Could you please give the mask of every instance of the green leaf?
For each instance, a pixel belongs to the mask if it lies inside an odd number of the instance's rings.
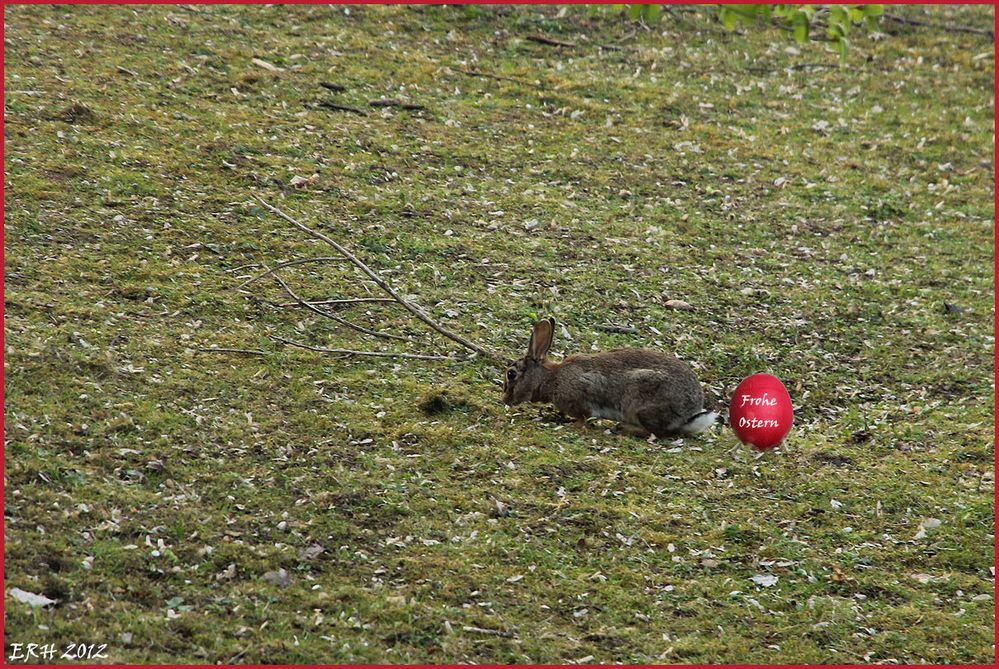
[[[757,6],[751,5],[735,5],[728,8],[743,20],[747,21],[755,19],[758,15],[758,10]]]
[[[849,42],[847,38],[841,37],[842,38],[832,41],[831,44],[832,48],[839,53],[841,59],[845,59],[849,46]]]
[[[646,22],[651,23],[659,22],[662,12],[662,6],[658,4],[651,4],[646,6],[645,17]]]
[[[629,17],[633,20],[638,20],[642,15],[645,9],[644,5],[634,4],[629,6]]]
[[[727,7],[722,6],[719,12],[719,19],[723,26],[728,30],[733,30],[736,26],[738,22],[738,16]]]
[[[807,23],[799,23],[794,27],[792,35],[796,42],[803,43],[808,40],[809,30]]]
[[[878,4],[871,4],[869,5],[864,5],[860,6],[860,10],[862,11],[863,15],[869,18],[874,17],[879,17],[884,15],[885,11],[884,5]]]

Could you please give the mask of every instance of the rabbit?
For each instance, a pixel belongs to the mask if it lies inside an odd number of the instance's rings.
[[[715,423],[718,413],[705,408],[703,390],[692,369],[676,357],[649,349],[623,348],[592,354],[574,354],[557,363],[546,360],[554,338],[555,320],[550,318],[534,324],[526,356],[511,363],[506,371],[503,386],[503,402],[511,406],[526,402],[550,403],[563,413],[582,422],[589,417],[619,421],[621,431],[638,436],[654,435],[658,437],[693,435],[705,430]]]

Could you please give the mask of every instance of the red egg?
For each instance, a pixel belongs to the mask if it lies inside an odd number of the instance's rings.
[[[761,450],[768,449],[778,445],[789,433],[793,420],[793,411],[790,397],[782,382],[771,374],[759,373],[745,378],[735,390],[730,405],[730,423],[738,438],[744,443],[748,443]]]

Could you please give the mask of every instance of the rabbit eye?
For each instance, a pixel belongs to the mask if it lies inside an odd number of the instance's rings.
[[[517,373],[515,369],[512,368],[507,371],[507,380],[512,381],[516,379]]]

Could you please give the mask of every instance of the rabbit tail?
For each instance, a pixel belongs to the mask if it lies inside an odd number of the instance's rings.
[[[678,428],[678,432],[689,435],[694,435],[704,431],[714,424],[717,420],[718,414],[713,411],[705,409],[691,417],[688,421]]]

